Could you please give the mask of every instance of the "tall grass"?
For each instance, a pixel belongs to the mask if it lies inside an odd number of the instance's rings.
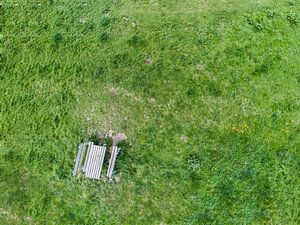
[[[176,1],[170,0],[148,1],[49,1],[7,1],[1,4],[0,97],[0,224],[295,224],[299,223],[299,134],[300,108],[299,95],[300,35],[299,20],[300,6],[297,1],[213,1]],[[104,181],[76,180],[71,175],[77,144],[99,131],[109,129],[126,134],[130,138],[117,162],[116,180],[113,184]]]

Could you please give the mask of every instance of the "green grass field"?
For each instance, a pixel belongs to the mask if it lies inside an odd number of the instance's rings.
[[[297,0],[76,0],[3,0],[0,6],[1,31],[0,40],[0,224],[64,224],[85,224],[89,225],[104,224],[229,224],[270,224],[295,225],[300,223],[300,4]],[[77,180],[71,176],[78,144],[98,131],[110,129],[128,135],[128,143],[117,161],[116,182]]]

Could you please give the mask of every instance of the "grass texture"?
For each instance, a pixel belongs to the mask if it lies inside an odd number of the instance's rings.
[[[299,186],[300,154],[300,2],[295,0],[118,0],[29,0],[6,0],[0,4],[1,31],[0,40],[0,224],[198,224],[300,224],[300,193]],[[109,129],[127,134],[129,140],[117,162],[117,175],[115,184],[102,181],[76,180],[71,175],[78,143],[89,138],[96,131]]]

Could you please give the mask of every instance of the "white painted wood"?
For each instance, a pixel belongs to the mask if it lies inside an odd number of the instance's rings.
[[[88,157],[87,158],[86,166],[85,171],[85,176],[89,178],[96,179],[100,179],[101,177],[101,173],[104,159],[106,148],[101,146],[93,145],[92,145],[90,149],[90,152]]]

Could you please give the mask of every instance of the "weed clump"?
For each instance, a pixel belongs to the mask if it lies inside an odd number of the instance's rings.
[[[104,72],[104,68],[101,66],[99,66],[96,70],[95,74],[98,75],[102,75]]]
[[[101,26],[106,27],[113,23],[114,19],[111,18],[107,16],[103,16],[100,21]]]
[[[101,42],[108,42],[110,39],[109,35],[105,32],[104,32],[100,34],[99,39]]]
[[[110,11],[110,6],[107,5],[106,4],[102,10],[103,15],[104,14],[108,14]]]
[[[53,35],[53,40],[54,44],[57,44],[63,41],[63,35],[59,32],[57,33],[55,33],[54,37]]]
[[[216,82],[209,82],[207,89],[210,94],[216,97],[218,97],[222,95],[222,91],[219,86]]]
[[[196,154],[190,154],[186,159],[186,165],[189,170],[194,171],[198,170],[199,169],[201,165],[201,161],[199,156]]]
[[[89,22],[91,23],[86,24],[84,29],[83,30],[83,34],[86,34],[90,32],[94,31],[95,27],[95,24],[93,22]]]
[[[55,33],[52,39],[53,41],[51,46],[54,51],[58,49],[60,44],[63,40],[63,35],[59,32],[57,33]]]
[[[145,45],[145,41],[140,37],[137,35],[135,34],[133,35],[129,38],[127,42],[128,42],[129,45],[137,47],[138,46],[143,46]]]
[[[298,22],[298,17],[296,13],[292,12],[289,12],[286,16],[286,18],[288,21],[290,25],[291,26],[295,26],[297,25],[299,21]]]
[[[6,60],[6,56],[4,52],[0,49],[0,65],[4,64]]]
[[[129,66],[130,64],[129,55],[126,53],[119,53],[115,55],[112,60],[112,65],[114,68],[118,68],[122,66]]]

